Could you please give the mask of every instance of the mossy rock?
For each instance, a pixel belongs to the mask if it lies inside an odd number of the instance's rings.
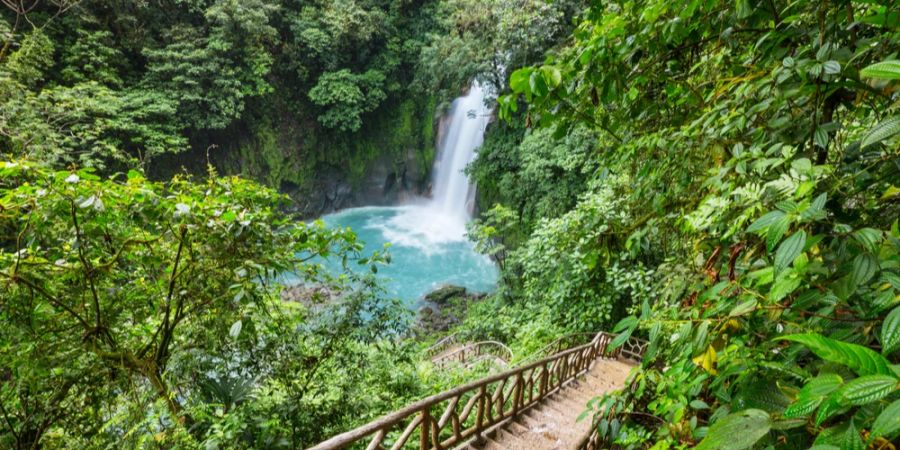
[[[451,299],[456,298],[464,297],[467,295],[467,291],[465,287],[450,285],[446,285],[440,287],[433,291],[425,295],[424,300],[441,305],[448,303]]]

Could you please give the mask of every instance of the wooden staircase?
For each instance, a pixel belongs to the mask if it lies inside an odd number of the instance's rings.
[[[591,416],[578,421],[578,416],[587,409],[587,403],[592,399],[605,393],[622,388],[627,377],[634,364],[630,362],[611,360],[598,360],[587,372],[541,402],[519,414],[516,418],[486,434],[483,439],[468,444],[465,449],[476,450],[500,450],[504,449],[539,450],[568,450],[577,448],[590,431]]]
[[[575,421],[590,399],[623,386],[630,369],[640,360],[646,347],[646,342],[630,337],[618,348],[610,350],[609,345],[616,335],[600,331],[587,343],[565,349],[556,344],[557,353],[423,399],[358,428],[333,437],[309,450],[335,450],[347,448],[374,450],[396,450],[417,448],[421,450],[477,449],[596,449],[598,438],[589,418],[579,422]],[[448,350],[459,344],[448,338],[444,349],[434,349],[433,354],[455,354],[458,350]],[[476,352],[477,346],[460,346]]]

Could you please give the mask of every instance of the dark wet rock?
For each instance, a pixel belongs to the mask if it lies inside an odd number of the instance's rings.
[[[461,322],[466,315],[469,307],[472,303],[482,300],[486,295],[482,293],[470,293],[464,287],[449,285],[438,288],[430,293],[425,295],[422,301],[422,306],[418,309],[416,321],[413,328],[416,333],[426,334],[447,331]]]
[[[424,296],[424,300],[429,302],[436,303],[440,305],[446,304],[451,299],[456,298],[467,297],[467,290],[465,287],[450,285],[446,285],[440,287]]]

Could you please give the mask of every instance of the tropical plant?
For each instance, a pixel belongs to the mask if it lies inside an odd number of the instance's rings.
[[[898,178],[900,171],[897,118],[897,37],[892,2],[744,2],[692,1],[685,4],[649,0],[595,4],[583,15],[568,45],[551,55],[543,65],[519,69],[510,75],[511,94],[499,98],[501,117],[552,130],[560,138],[585,125],[598,133],[596,186],[610,186],[605,172],[629,179],[605,205],[626,213],[614,228],[616,240],[591,239],[548,261],[532,253],[533,274],[553,274],[562,261],[582,255],[611,255],[596,264],[606,270],[622,258],[649,268],[639,284],[651,286],[652,295],[638,295],[613,304],[624,317],[614,329],[623,335],[640,334],[651,341],[647,356],[626,390],[595,402],[596,426],[606,446],[633,448],[722,448],[835,446],[841,448],[886,447],[897,434],[898,360],[893,343],[898,307]],[[538,221],[533,237],[557,234],[573,238],[596,232],[594,224],[558,231]],[[571,284],[581,271],[563,264],[558,275],[541,289],[550,294]],[[613,288],[606,279],[591,284],[595,292]],[[608,308],[608,301],[598,296],[592,308]],[[572,315],[585,308],[583,302],[571,301]],[[540,301],[534,298],[520,302],[526,310]]]

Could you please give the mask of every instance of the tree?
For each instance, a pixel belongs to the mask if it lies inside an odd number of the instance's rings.
[[[376,70],[370,70],[362,74],[353,74],[347,69],[334,72],[326,72],[319,78],[318,82],[309,92],[310,99],[316,104],[326,109],[318,118],[319,122],[324,126],[350,132],[356,131],[362,126],[362,115],[375,109],[386,96],[382,89],[385,79],[383,74]]]
[[[159,92],[137,90],[117,91],[92,81],[77,84],[71,87],[46,88],[35,93],[8,79],[0,79],[0,88],[10,93],[0,105],[0,135],[6,139],[7,151],[12,154],[27,157],[57,166],[73,163],[102,169],[138,163],[148,164],[154,157],[164,153],[174,153],[185,149],[188,145],[171,118],[176,112],[176,103]]]
[[[276,368],[294,358],[301,364],[292,371],[293,380],[316,376],[317,368],[329,367],[333,358],[342,357],[351,343],[378,338],[394,322],[387,302],[374,303],[373,286],[355,271],[336,278],[325,275],[312,260],[333,255],[351,264],[361,248],[349,230],[326,230],[323,225],[292,221],[277,208],[284,198],[251,182],[212,175],[201,183],[178,177],[167,184],[150,182],[137,172],[105,181],[88,170],[52,172],[26,161],[0,162],[0,315],[5,326],[0,331],[0,367],[5,375],[0,390],[3,447],[27,449],[49,442],[88,446],[90,442],[138,442],[152,437],[162,445],[195,445],[223,424],[201,400],[212,383],[224,383],[238,375],[251,376],[244,389],[252,393],[277,372]],[[306,297],[307,305],[295,307],[280,302],[278,277],[293,272],[303,281],[320,283],[323,293]],[[213,395],[212,399],[238,405],[246,394]],[[233,360],[228,371],[213,361]],[[379,264],[377,255],[365,263]]]

